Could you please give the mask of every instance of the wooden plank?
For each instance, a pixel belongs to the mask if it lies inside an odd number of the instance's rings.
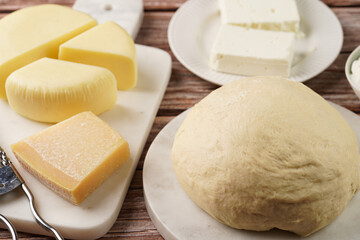
[[[146,11],[154,10],[157,11],[174,11],[178,9],[186,0],[171,0],[167,1],[161,0],[144,0],[144,7]]]
[[[165,1],[159,0],[144,0],[144,5],[146,10],[175,10],[183,4],[187,0],[169,0]],[[331,7],[349,7],[360,6],[360,0],[322,0],[324,3]]]
[[[360,5],[360,0],[322,0],[324,3],[331,7],[355,7],[355,6],[359,7]]]
[[[360,21],[360,8],[334,8],[333,10],[339,19],[343,28],[344,34],[344,44],[342,50],[342,52],[350,52],[360,44],[360,36],[358,33],[360,30],[360,25],[358,24]]]
[[[182,73],[187,73],[181,65],[181,71],[174,71],[170,82],[163,100],[158,113],[158,116],[165,116],[176,115],[191,107],[213,90],[218,86],[199,79],[196,75],[188,76]],[[359,101],[347,81],[343,69],[339,69],[339,63],[347,58],[348,54],[342,54],[339,58],[329,69],[313,79],[304,83],[325,98],[348,108],[356,112],[360,112]],[[173,69],[180,63],[175,63]]]
[[[68,6],[72,6],[75,0],[0,0],[0,12],[9,12],[25,7],[38,4],[43,4],[48,3],[59,4]],[[144,7],[146,11],[173,11],[179,8],[187,0],[144,0]],[[321,0],[326,4],[332,7],[349,7],[360,6],[360,0]]]

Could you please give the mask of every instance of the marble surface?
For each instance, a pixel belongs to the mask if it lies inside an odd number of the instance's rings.
[[[135,39],[140,28],[142,22],[143,16],[143,0],[76,0],[73,6],[73,9],[81,11],[87,13],[96,19],[100,23],[102,23],[110,20],[116,22],[121,26]]]
[[[355,240],[360,238],[360,230],[357,217],[360,216],[360,192],[355,196],[341,215],[333,222],[328,226],[306,238],[303,238],[291,233],[278,230],[274,230],[266,232],[258,232],[238,230],[225,226],[200,209],[186,194],[182,189],[177,180],[171,164],[171,150],[175,134],[185,117],[187,112],[184,112],[169,123],[159,134],[155,139],[150,147],[145,160],[143,172],[143,182],[146,207],[151,218],[161,235],[167,240],[216,240],[220,239],[225,240],[241,239],[252,240],[298,240],[302,239],[313,240],[336,240],[340,239]],[[333,105],[349,123],[356,133],[358,140],[360,139],[360,117],[339,105],[333,104]]]
[[[51,225],[57,229],[66,239],[95,239],[104,235],[112,226],[117,218],[146,141],[170,77],[171,69],[171,58],[165,51],[151,47],[136,45],[139,74],[138,84],[134,89],[127,91],[118,91],[118,99],[116,105],[110,110],[99,116],[123,136],[129,143],[131,157],[102,185],[78,206],[72,204],[64,200],[43,185],[21,167],[11,151],[10,145],[51,125],[35,122],[24,118],[13,111],[5,100],[0,99],[0,111],[2,116],[0,120],[0,143],[33,193],[39,214]],[[35,221],[30,211],[27,199],[21,190],[18,188],[0,198],[0,212],[10,220],[18,231],[48,235]],[[155,66],[152,61],[160,64]]]

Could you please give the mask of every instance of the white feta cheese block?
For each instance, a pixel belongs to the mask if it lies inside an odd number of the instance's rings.
[[[215,40],[215,42],[211,51],[209,64],[211,68],[217,71],[241,75],[259,75],[268,76],[272,75],[277,76],[283,76],[288,77],[290,74],[290,70],[294,53],[295,33],[291,32],[279,32],[246,28],[229,25],[222,25]]]
[[[297,32],[299,31],[300,19],[296,2],[295,0],[219,0],[219,6],[221,14],[221,20],[223,24],[231,24],[249,28],[264,29],[264,30]]]

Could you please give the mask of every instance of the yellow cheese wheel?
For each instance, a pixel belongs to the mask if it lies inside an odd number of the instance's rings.
[[[59,122],[83,111],[90,111],[99,114],[110,109],[116,103],[117,95],[116,81],[114,75],[108,70],[104,68],[82,64],[47,58],[43,58],[13,72],[8,78],[6,84],[6,90],[10,106],[19,114],[30,119],[43,122]]]
[[[12,150],[19,161],[24,167],[27,170],[53,191],[65,199],[75,204],[79,204],[100,185],[128,159],[130,154],[128,143],[113,129],[103,121],[90,112],[83,112],[27,138],[12,145]]]
[[[97,24],[93,18],[86,14],[67,7],[57,5],[47,4],[25,8],[10,14],[0,20],[0,98],[6,98],[6,94],[4,88],[6,79],[13,71],[30,63],[38,59],[45,57],[57,58],[59,45]]]
[[[117,80],[119,90],[125,90],[133,88],[136,84],[137,80],[137,67],[135,47],[134,43],[130,35],[116,23],[109,21],[93,28],[81,34],[61,45],[59,53],[59,59],[98,66],[106,68],[114,74]]]

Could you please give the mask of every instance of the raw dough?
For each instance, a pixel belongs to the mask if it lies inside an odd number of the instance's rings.
[[[299,235],[306,236],[322,228],[332,222],[343,210],[360,187],[359,166],[360,161],[356,136],[351,128],[341,115],[320,96],[302,84],[275,77],[257,77],[239,80],[217,89],[195,106],[189,113],[176,135],[172,151],[172,160],[175,172],[183,189],[198,206],[220,221],[234,228],[261,231],[277,228],[294,232]]]

